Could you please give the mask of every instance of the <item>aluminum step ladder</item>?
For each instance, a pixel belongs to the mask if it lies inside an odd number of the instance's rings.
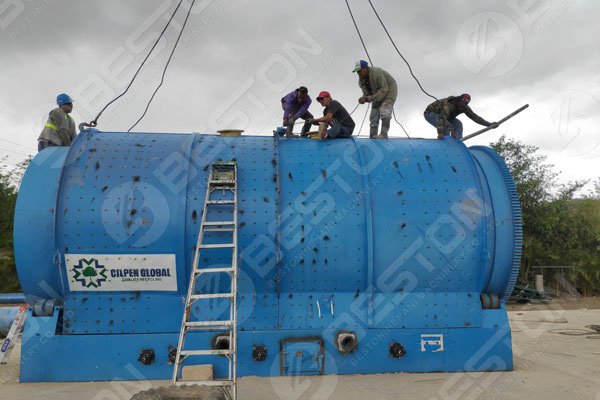
[[[0,364],[6,364],[18,338],[22,331],[26,318],[28,306],[20,306],[16,315],[10,329],[0,348]]]
[[[172,379],[172,385],[189,385],[222,386],[229,397],[235,400],[237,395],[236,387],[237,347],[237,260],[238,256],[237,243],[237,167],[235,162],[220,161],[211,165],[198,238],[196,246],[179,338]],[[180,374],[182,364],[187,357],[218,356],[226,356],[228,360],[228,374],[227,379],[204,381],[183,380]],[[225,332],[222,336],[228,335],[230,348],[220,349],[213,349],[209,343],[206,348],[187,348],[186,343],[186,334],[191,331],[208,331]],[[221,300],[229,302],[229,317],[225,319],[214,319],[194,321],[190,314],[195,302],[202,314],[202,305],[207,301]],[[210,258],[215,251],[231,251],[231,264],[224,267],[200,267],[200,254]],[[228,292],[219,291],[218,285],[198,294],[198,280],[204,278],[217,278],[217,282],[222,282],[220,278],[230,281]],[[223,220],[222,214],[226,214],[231,219]],[[216,214],[220,216],[215,220],[212,216]]]

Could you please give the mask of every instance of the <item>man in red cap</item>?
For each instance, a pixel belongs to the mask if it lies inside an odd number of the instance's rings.
[[[461,121],[455,117],[463,113],[473,121],[483,126],[495,128],[498,126],[497,122],[490,123],[475,113],[468,105],[471,99],[470,94],[463,94],[459,96],[452,96],[438,100],[428,105],[424,113],[424,117],[429,123],[437,128],[438,139],[442,139],[449,134],[454,138],[462,139],[463,126]]]
[[[350,138],[356,125],[347,111],[338,101],[332,99],[330,93],[327,91],[321,91],[316,99],[324,107],[323,117],[321,118],[310,120],[314,125],[322,124],[319,130],[319,139],[324,139],[329,138],[333,139],[338,138]],[[327,125],[331,128],[326,129]]]

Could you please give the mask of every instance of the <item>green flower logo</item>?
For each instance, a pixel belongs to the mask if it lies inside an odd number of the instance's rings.
[[[73,273],[72,278],[81,283],[83,287],[90,288],[97,288],[101,286],[101,284],[107,280],[107,269],[94,258],[88,259],[80,259],[77,265],[74,265],[71,271]]]

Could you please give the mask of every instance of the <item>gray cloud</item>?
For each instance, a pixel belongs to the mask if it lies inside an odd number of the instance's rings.
[[[466,92],[473,94],[473,108],[488,120],[498,119],[527,102],[531,108],[501,128],[470,142],[485,145],[503,133],[539,147],[564,171],[564,179],[593,178],[598,175],[600,108],[600,55],[596,42],[600,29],[596,21],[600,4],[570,0],[505,1],[405,2],[374,0],[386,25],[426,89],[439,97]],[[212,131],[233,124],[253,134],[269,134],[280,122],[279,99],[295,87],[306,84],[312,94],[325,89],[352,110],[360,93],[351,70],[355,59],[366,57],[343,2],[281,2],[277,1],[203,0],[193,14],[163,86],[146,117],[138,127],[142,131]],[[33,150],[38,131],[58,92],[65,91],[77,96],[75,115],[77,121],[90,120],[110,96],[119,93],[147,51],[152,38],[161,30],[177,1],[157,0],[139,2],[23,0],[24,10],[8,23],[10,15],[0,13],[0,88],[0,125],[0,152],[13,164]],[[400,90],[395,113],[415,137],[434,137],[433,128],[422,119],[422,111],[431,100],[420,92],[400,57],[396,54],[367,3],[350,0],[375,65],[383,67],[395,76]],[[105,130],[126,130],[139,116],[159,78],[160,70],[176,37],[177,29],[169,29],[158,54],[147,66],[133,92],[105,113],[99,127]],[[102,83],[103,93],[93,102],[84,88],[92,82]],[[477,125],[463,118],[466,133],[479,129]],[[354,115],[359,124],[366,108],[360,107]],[[310,110],[319,115],[322,108],[315,102]],[[183,9],[176,18],[177,26],[183,21]],[[402,136],[401,130],[395,125],[393,135]],[[242,87],[246,89],[232,100],[232,95]],[[532,9],[521,9],[531,3]]]

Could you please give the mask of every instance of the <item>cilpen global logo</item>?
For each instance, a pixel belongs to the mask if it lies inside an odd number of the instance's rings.
[[[107,270],[103,265],[99,264],[98,260],[94,258],[87,259],[81,258],[71,271],[73,273],[72,278],[81,283],[83,287],[90,288],[97,288],[101,286],[101,284],[107,280]]]

